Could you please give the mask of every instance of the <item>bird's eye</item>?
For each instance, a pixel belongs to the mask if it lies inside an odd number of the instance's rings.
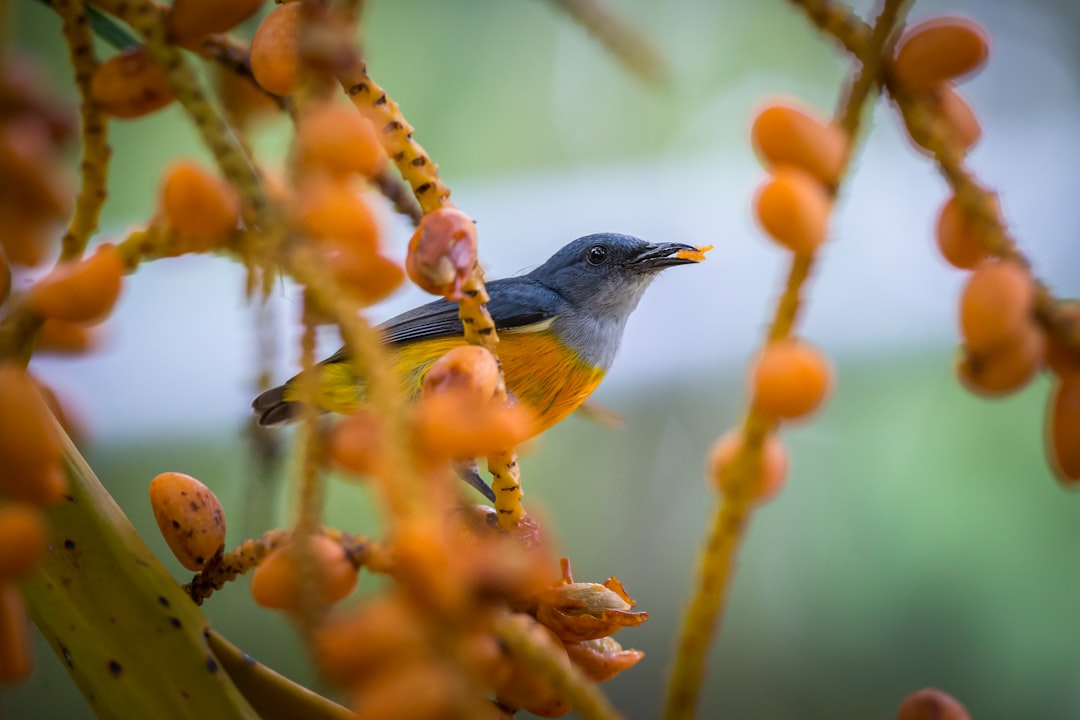
[[[604,263],[608,255],[608,248],[603,245],[597,245],[590,248],[587,252],[587,261],[592,265],[600,265]]]

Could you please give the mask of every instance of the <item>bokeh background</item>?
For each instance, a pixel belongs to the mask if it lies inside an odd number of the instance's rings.
[[[622,644],[646,650],[645,661],[605,687],[629,718],[658,717],[668,665],[702,537],[717,498],[703,481],[705,450],[740,415],[744,371],[779,292],[785,258],[754,226],[749,202],[763,174],[747,141],[754,109],[774,95],[797,96],[829,113],[850,64],[785,1],[613,0],[613,6],[645,30],[672,63],[674,88],[659,93],[636,82],[575,25],[542,0],[371,0],[365,38],[371,72],[399,102],[463,208],[479,221],[482,260],[492,278],[527,270],[573,237],[604,229],[716,247],[704,265],[671,270],[652,287],[629,324],[620,358],[594,399],[625,418],[625,429],[611,430],[575,416],[546,434],[522,461],[527,503],[543,514],[580,580],[619,576],[651,620],[619,635]],[[753,518],[709,670],[702,718],[890,718],[904,694],[926,684],[944,688],[966,702],[976,720],[1080,717],[1080,498],[1057,485],[1043,461],[1042,426],[1048,383],[1042,378],[1014,398],[987,402],[964,393],[953,379],[955,304],[963,278],[935,255],[931,229],[947,188],[926,159],[911,149],[890,107],[880,103],[836,210],[834,235],[810,284],[802,331],[834,358],[839,376],[832,399],[813,421],[783,432],[794,461],[787,489]],[[148,480],[165,469],[194,474],[218,492],[230,517],[229,545],[291,516],[288,484],[251,483],[244,434],[258,354],[253,310],[244,304],[240,270],[225,259],[185,257],[147,265],[131,278],[99,352],[89,358],[35,360],[34,369],[60,392],[86,428],[84,451],[110,491],[178,579],[187,578],[156,532],[146,495]],[[1007,220],[1043,278],[1065,297],[1080,294],[1080,49],[1080,7],[1071,0],[919,0],[912,19],[953,10],[978,18],[994,38],[991,64],[963,87],[986,131],[970,162],[984,182],[1000,191]],[[208,158],[181,112],[173,108],[146,119],[113,124],[114,160],[103,237],[117,236],[149,217],[163,164],[180,155]],[[315,682],[293,631],[277,614],[253,605],[242,581],[205,606],[213,622],[252,656],[306,682]],[[14,718],[87,718],[89,709],[41,639],[33,680],[0,696],[0,716]],[[74,99],[56,17],[34,1],[15,2],[14,44],[43,60],[43,82]],[[298,292],[283,284],[271,300],[278,328],[274,373],[283,380],[296,368]],[[329,521],[357,532],[377,534],[378,522],[361,488],[335,483]],[[381,204],[387,247],[402,258],[410,229]],[[285,125],[271,123],[256,138],[264,157],[281,157],[288,141]],[[425,299],[407,288],[371,311],[378,321]]]

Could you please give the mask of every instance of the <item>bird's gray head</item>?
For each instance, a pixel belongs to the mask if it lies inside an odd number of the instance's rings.
[[[531,278],[557,292],[577,310],[593,316],[605,316],[623,322],[637,305],[647,287],[660,271],[668,267],[694,263],[696,259],[678,256],[679,251],[697,251],[694,246],[678,243],[650,243],[632,236],[613,233],[598,233],[576,239],[558,251],[548,260],[529,274]]]

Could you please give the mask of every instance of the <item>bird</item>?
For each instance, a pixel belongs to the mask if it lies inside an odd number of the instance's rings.
[[[628,234],[595,233],[572,240],[539,266],[526,274],[489,281],[486,286],[490,299],[487,306],[499,336],[497,349],[508,392],[534,413],[536,435],[572,414],[596,389],[614,362],[628,319],[652,281],[666,268],[698,262],[704,258],[702,248],[677,242],[651,243]],[[391,353],[394,369],[411,399],[419,396],[425,373],[439,357],[465,341],[457,304],[442,298],[395,316],[376,327]],[[318,373],[316,404],[323,411],[349,413],[364,405],[363,379],[355,376],[345,347],[309,370]],[[301,408],[298,375],[280,386],[263,392],[251,403],[261,426],[275,426],[296,418]]]

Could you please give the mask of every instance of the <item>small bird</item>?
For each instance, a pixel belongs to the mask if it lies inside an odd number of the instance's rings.
[[[535,413],[536,433],[543,432],[575,411],[597,387],[614,361],[628,318],[652,280],[665,268],[699,262],[704,250],[682,243],[651,243],[625,234],[599,233],[575,239],[530,273],[487,282],[488,308],[499,334],[498,352],[508,391]],[[396,316],[378,327],[391,350],[394,367],[411,397],[418,397],[428,368],[447,351],[465,342],[457,304],[443,298]],[[363,404],[363,380],[355,376],[344,347],[312,369],[319,373],[317,404],[324,411],[349,413]],[[293,419],[299,412],[297,376],[279,387],[264,392],[252,402],[260,425],[275,425]]]

